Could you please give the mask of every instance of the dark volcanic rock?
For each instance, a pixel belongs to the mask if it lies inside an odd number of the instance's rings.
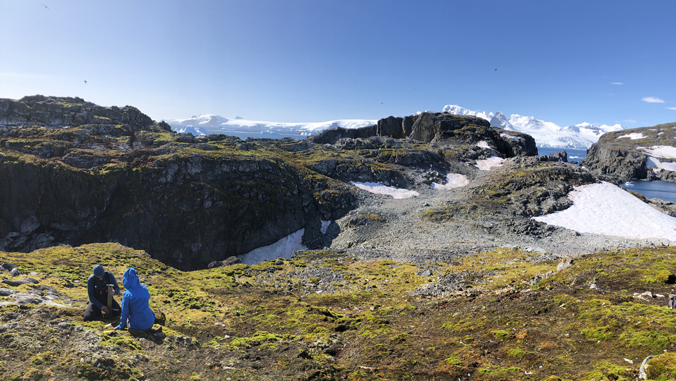
[[[441,145],[473,145],[485,141],[498,152],[506,157],[521,156],[533,156],[538,154],[534,139],[528,135],[513,131],[506,131],[490,126],[489,122],[481,118],[470,116],[458,116],[446,113],[425,113],[409,116],[403,118],[391,116],[378,121],[377,125],[355,129],[349,129],[337,128],[328,130],[307,139],[319,144],[339,144],[344,149],[369,148],[364,146],[359,147],[359,143],[354,139],[364,139],[376,136],[398,139],[408,138],[425,143],[437,143]]]
[[[602,175],[615,182],[624,182],[632,180],[651,179],[658,179],[666,181],[676,181],[676,175],[673,171],[659,170],[649,166],[648,153],[643,149],[655,146],[676,146],[676,123],[648,127],[617,131],[605,134],[589,149],[585,158],[580,164],[584,166],[597,175]],[[675,161],[674,159],[664,158],[658,158],[663,162]],[[627,136],[633,134],[639,139],[632,139]]]
[[[25,97],[20,100],[0,99],[0,126],[37,126],[52,127],[75,126],[90,124],[122,124],[131,126],[136,130],[153,125],[152,119],[135,108],[130,106],[120,108],[115,106],[111,107],[102,107],[79,98],[61,97],[51,97],[39,95]]]
[[[507,132],[499,128],[491,127],[489,122],[481,118],[470,116],[459,116],[446,113],[422,113],[413,125],[410,137],[418,141],[442,144],[474,144],[485,141],[496,150],[507,157],[520,156],[533,156],[538,154],[534,139],[531,136],[513,131]]]
[[[567,151],[563,150],[544,156],[539,156],[539,157],[541,161],[562,162],[567,162]]]
[[[352,139],[361,138],[366,138],[377,135],[377,126],[369,126],[353,129],[348,129],[340,127],[325,130],[318,134],[309,137],[306,139],[318,144],[335,144],[339,139],[348,138]]]
[[[0,163],[0,238],[12,232],[20,232],[15,238],[3,241],[6,250],[28,251],[37,248],[32,242],[47,235],[56,243],[80,244],[84,243],[116,241],[125,245],[148,251],[153,257],[180,268],[189,269],[204,267],[215,259],[244,253],[277,240],[304,227],[308,219],[316,218],[335,219],[353,207],[354,197],[346,188],[340,189],[327,184],[317,189],[318,184],[305,181],[294,168],[276,160],[211,158],[195,155],[158,160],[150,167],[129,168],[117,167],[112,171],[82,172],[54,163],[36,163],[20,160]]]

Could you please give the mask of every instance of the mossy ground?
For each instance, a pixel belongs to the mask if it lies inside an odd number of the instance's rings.
[[[0,307],[3,331],[0,335],[3,379],[251,379],[340,379],[533,380],[556,379],[583,380],[634,380],[643,357],[667,353],[654,360],[652,379],[670,379],[676,350],[676,313],[666,308],[666,296],[642,300],[631,297],[646,290],[667,296],[674,289],[672,272],[676,265],[676,248],[637,249],[600,253],[580,258],[572,267],[530,286],[529,279],[555,269],[556,261],[538,261],[538,254],[506,249],[457,258],[455,262],[418,265],[388,261],[361,262],[332,251],[309,252],[280,264],[271,261],[255,265],[236,265],[192,272],[178,271],[148,257],[146,253],[110,243],[44,249],[29,253],[0,253],[1,261],[13,263],[24,272],[39,272],[32,277],[72,298],[72,305],[65,308],[36,305]],[[127,330],[110,334],[109,320],[85,323],[81,319],[86,297],[86,279],[98,262],[119,277],[127,267],[135,267],[152,294],[151,307],[165,316],[164,335],[155,336]],[[465,291],[448,298],[417,298],[410,291],[453,273],[467,273]],[[85,352],[73,335],[81,335],[109,357]],[[30,284],[12,288],[26,293]],[[603,293],[589,289],[593,282]],[[64,334],[62,323],[71,328]]]

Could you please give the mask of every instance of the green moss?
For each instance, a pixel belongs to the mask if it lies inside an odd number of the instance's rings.
[[[500,340],[504,340],[510,337],[510,332],[503,330],[493,330],[491,332],[496,339]]]
[[[521,368],[512,366],[511,367],[491,366],[486,366],[479,368],[478,372],[482,379],[483,380],[500,380],[517,379],[525,373]]]
[[[660,270],[648,269],[643,272],[645,277],[645,282],[651,284],[664,284],[666,283],[675,277],[670,270]]]
[[[649,379],[659,381],[664,381],[676,379],[676,353],[668,352],[655,357],[648,362],[647,373]]]
[[[584,335],[587,340],[596,341],[604,340],[609,338],[612,336],[612,332],[609,331],[609,327],[595,327],[582,329],[581,333]]]
[[[444,364],[454,366],[460,366],[462,365],[462,361],[455,355],[452,355],[452,356],[445,359],[443,361]]]

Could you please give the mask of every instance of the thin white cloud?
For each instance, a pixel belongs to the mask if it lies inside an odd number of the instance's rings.
[[[667,109],[674,110],[676,110],[676,107],[667,107]]]
[[[620,82],[612,82],[611,85],[624,85],[624,83]]]
[[[637,121],[632,119],[627,119],[629,120],[625,120],[625,122],[630,123],[637,123]]]
[[[664,100],[660,99],[661,98],[651,97],[645,97],[641,99],[641,100],[648,103],[664,103]]]

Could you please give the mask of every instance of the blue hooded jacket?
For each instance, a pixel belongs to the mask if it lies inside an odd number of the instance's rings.
[[[123,278],[123,284],[126,289],[123,295],[121,306],[122,307],[120,323],[116,329],[121,329],[127,327],[127,322],[129,328],[132,329],[144,331],[152,328],[155,320],[155,315],[149,307],[150,294],[145,286],[141,285],[135,268],[130,268],[125,271]]]

